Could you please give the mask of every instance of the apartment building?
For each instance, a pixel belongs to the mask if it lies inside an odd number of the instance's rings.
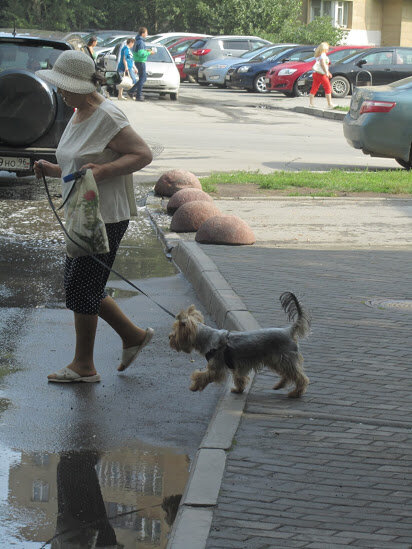
[[[308,23],[318,16],[330,16],[335,26],[339,26],[348,30],[346,43],[350,44],[384,46],[412,46],[412,0],[303,0],[303,19]]]

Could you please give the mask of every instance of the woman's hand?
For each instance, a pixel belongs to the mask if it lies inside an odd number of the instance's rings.
[[[328,70],[327,74],[329,79],[333,78],[332,77],[332,75]]]
[[[42,159],[34,162],[33,169],[35,174],[38,179],[42,177],[43,172],[45,176],[54,177],[61,177],[61,169],[59,165],[50,162]]]
[[[108,176],[107,171],[105,163],[101,165],[92,163],[89,163],[82,166],[80,170],[87,169],[91,169],[96,183],[100,182]]]

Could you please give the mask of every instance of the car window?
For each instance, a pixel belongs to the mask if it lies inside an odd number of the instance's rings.
[[[169,49],[171,55],[177,55],[177,54],[185,52],[194,42],[193,38],[192,40],[188,40],[180,43],[173,46]]]
[[[280,47],[270,48],[271,49],[265,51],[260,54],[256,55],[256,51],[254,57],[252,57],[253,62],[254,61],[263,61],[267,59],[274,57],[272,56],[277,56],[281,53],[291,48],[286,47],[278,46]]]
[[[353,48],[354,49],[349,48],[332,52],[328,54],[328,56],[331,62],[335,63],[339,62],[346,57],[354,55],[355,53],[359,53],[359,49]]]
[[[249,50],[249,41],[247,40],[224,40],[222,41],[223,47],[223,49],[242,50]]]
[[[268,44],[267,43],[267,42],[261,40],[257,40],[251,39],[250,42],[250,47],[254,49],[256,49],[261,47]]]
[[[201,48],[206,44],[206,40],[197,40],[189,47],[195,49],[199,49]]]
[[[153,46],[149,46],[145,49],[151,50],[149,49],[155,49],[155,52],[150,55],[147,59],[147,61],[154,62],[162,62],[171,63],[175,62],[173,60],[166,49],[162,47],[158,47],[157,48],[155,44]]]
[[[398,64],[412,64],[412,49],[410,48],[397,48],[395,54],[395,63]]]
[[[371,53],[362,57],[362,61],[364,60],[367,62],[363,65],[385,65],[392,64],[393,55],[393,51],[380,51],[378,52]]]
[[[288,60],[291,61],[299,61],[306,60],[312,57],[313,57],[313,50],[309,51],[299,51],[292,53],[288,56]]]
[[[28,70],[33,72],[37,70],[52,68],[57,58],[67,47],[60,49],[44,45],[30,45],[22,43],[8,43],[0,42],[0,72],[10,69],[21,69]]]

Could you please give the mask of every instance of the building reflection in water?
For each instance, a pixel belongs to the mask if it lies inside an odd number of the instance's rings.
[[[0,522],[0,538],[42,543],[53,540],[51,548],[114,547],[149,549],[164,549],[167,544],[167,536],[176,514],[178,505],[187,480],[189,461],[187,456],[172,450],[139,445],[135,447],[121,448],[100,454],[90,450],[63,453],[59,455],[46,453],[20,454],[20,460],[16,460],[16,451],[9,468],[8,495],[8,517],[1,511]],[[8,536],[1,535],[6,527]]]

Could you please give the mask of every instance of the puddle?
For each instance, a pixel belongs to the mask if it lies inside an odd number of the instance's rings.
[[[172,449],[136,444],[100,453],[94,450],[82,450],[58,454],[42,453],[27,453],[5,448],[0,448],[0,536],[2,547],[37,548],[43,547],[79,549],[93,547],[162,549],[166,547],[168,533],[176,515],[177,509],[188,475],[189,460],[187,456]]]
[[[45,199],[39,200],[40,190],[33,181],[31,190],[27,192],[28,185],[22,185],[14,190],[13,198],[5,199],[4,192],[13,192],[8,186],[0,193],[0,307],[35,307],[64,308],[63,274],[65,252],[63,234]],[[165,256],[162,245],[158,239],[149,217],[144,207],[139,207],[138,217],[132,219],[116,258],[114,269],[131,280],[170,276],[176,274],[174,266]],[[147,193],[152,187],[147,184],[143,184],[136,189],[137,201],[144,202]],[[137,295],[124,283],[124,287],[117,296],[122,297]],[[118,279],[117,275],[111,274],[108,281]]]

